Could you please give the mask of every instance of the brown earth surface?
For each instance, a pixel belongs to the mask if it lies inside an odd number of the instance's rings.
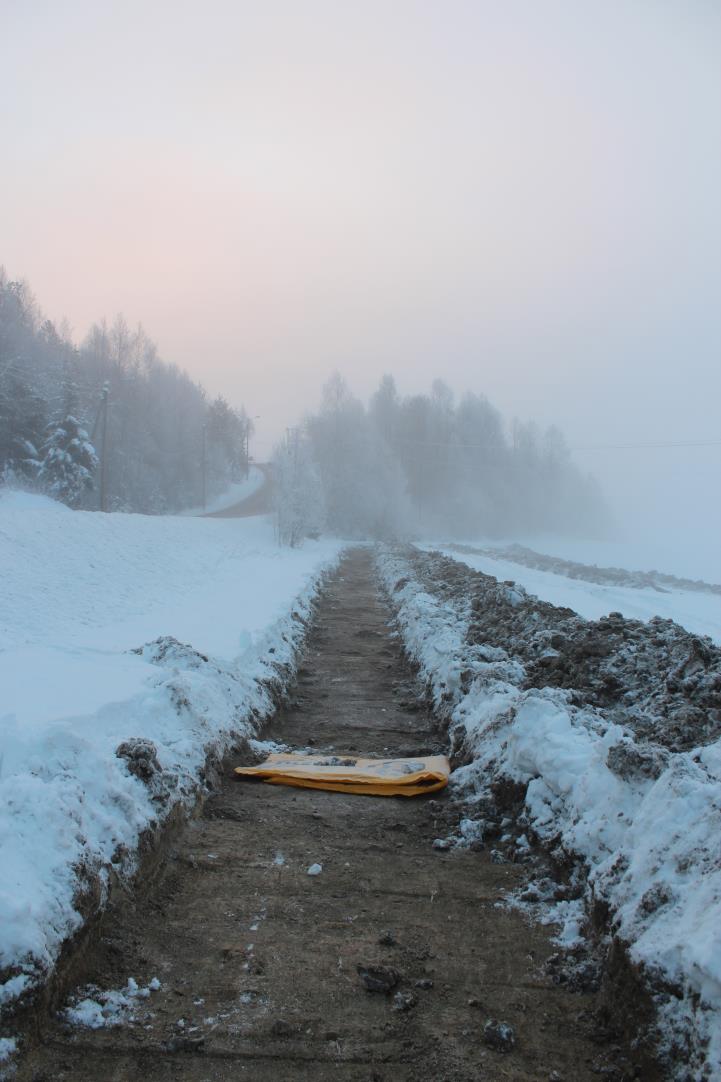
[[[93,1030],[70,1027],[57,1018],[44,1024],[41,1040],[18,1063],[17,1082],[170,1082],[229,1082],[233,1080],[426,1080],[454,1082],[561,1079],[568,1082],[633,1076],[614,1071],[613,1061],[629,1049],[612,1049],[593,1019],[598,996],[570,991],[545,977],[542,963],[555,951],[547,930],[496,904],[503,893],[528,877],[523,865],[491,863],[487,851],[436,851],[431,844],[459,817],[446,792],[437,799],[374,798],[266,785],[234,778],[229,760],[221,789],[205,803],[201,816],[187,825],[143,894],[114,902],[104,920],[100,942],[88,964],[89,979],[102,989],[123,987],[131,975],[143,986],[156,976],[162,987],[142,1002],[134,1020],[120,1027]],[[280,711],[265,735],[292,747],[383,756],[421,754],[443,748],[432,719],[418,704],[415,680],[388,625],[392,615],[375,582],[369,549],[351,549],[320,600],[291,704]],[[416,1001],[407,1010],[394,1009],[394,996],[365,991],[356,967],[375,963],[395,968],[401,976],[398,988]],[[484,1023],[491,1017],[513,1025],[518,1042],[509,1054],[493,1050],[483,1042]],[[313,878],[306,871],[316,861],[323,871]],[[635,1077],[657,1078],[641,1067]]]

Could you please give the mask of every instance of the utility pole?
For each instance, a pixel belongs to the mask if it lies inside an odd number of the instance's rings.
[[[299,454],[299,443],[300,429],[297,426],[287,429],[287,439],[288,453],[292,458],[291,507],[291,530],[290,541],[291,547],[295,547],[300,541],[301,525],[299,506],[298,478]]]
[[[108,426],[109,390],[110,392],[109,382],[103,384],[101,403],[102,425],[100,460],[100,508],[101,512],[107,512],[107,458],[108,438],[107,438]]]
[[[248,417],[246,422],[245,439],[245,457],[246,461],[245,466],[245,478],[248,479],[249,475],[249,465],[250,461],[249,452],[249,441],[251,429],[254,420],[260,419],[260,415],[257,415],[252,418]]]
[[[202,426],[202,452],[201,461],[202,483],[202,507],[205,512],[206,506],[206,483],[207,461],[207,426],[205,421]]]

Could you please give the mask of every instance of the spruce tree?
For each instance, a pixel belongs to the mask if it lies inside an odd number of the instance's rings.
[[[98,465],[98,457],[86,431],[75,417],[69,414],[61,424],[52,427],[42,449],[43,456],[38,478],[48,494],[72,507],[79,507],[94,485],[94,475]]]

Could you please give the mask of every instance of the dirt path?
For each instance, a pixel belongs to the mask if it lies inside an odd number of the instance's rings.
[[[142,1004],[134,1024],[96,1031],[51,1025],[41,1046],[19,1065],[18,1082],[133,1082],[320,1079],[455,1082],[507,1079],[584,1081],[600,1077],[592,1068],[604,1055],[591,1038],[593,996],[570,993],[540,975],[540,964],[553,950],[544,931],[495,906],[500,892],[524,877],[521,866],[492,864],[486,852],[433,850],[432,839],[446,833],[447,801],[384,799],[300,790],[236,781],[229,772],[221,791],[205,805],[204,817],[190,824],[145,897],[109,912],[93,978],[101,988],[121,988],[132,975],[142,986],[158,976],[163,986]],[[351,551],[324,595],[299,678],[295,701],[278,715],[268,735],[293,746],[375,754],[419,753],[438,746],[430,718],[415,709],[413,681],[396,640],[388,637],[389,612],[376,590],[368,550]],[[408,1010],[393,1010],[391,997],[368,993],[359,982],[357,963],[394,965],[417,1003]],[[489,1016],[513,1023],[519,1043],[507,1056],[484,1046],[482,1025]],[[318,861],[323,873],[311,878],[306,869]]]

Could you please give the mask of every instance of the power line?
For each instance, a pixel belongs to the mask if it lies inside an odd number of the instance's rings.
[[[688,441],[657,441],[617,444],[605,444],[574,446],[566,448],[570,451],[637,449],[700,447],[721,446],[721,440],[690,440]],[[456,450],[475,450],[496,451],[513,450],[507,445],[497,444],[491,445],[449,441],[449,442],[416,440],[404,438],[392,438],[390,443],[426,447],[435,447],[452,448]]]
[[[569,448],[569,450],[576,451],[620,449],[641,449],[699,447],[717,446],[721,446],[721,440],[694,440],[692,441],[666,441],[646,442],[622,444],[605,444],[578,446]]]

